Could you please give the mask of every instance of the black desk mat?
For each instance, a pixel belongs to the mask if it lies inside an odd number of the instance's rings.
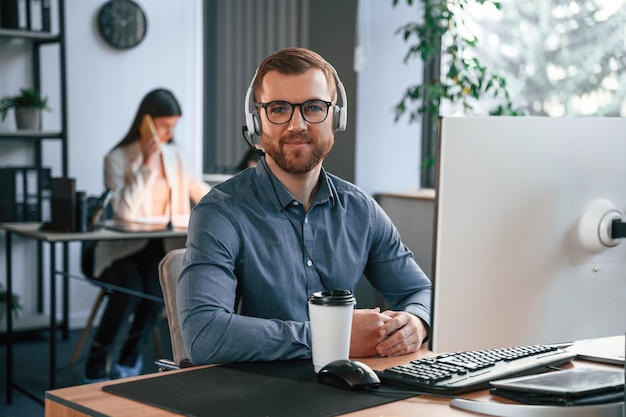
[[[313,417],[334,416],[410,397],[417,394],[404,391],[379,393],[372,391],[346,391],[318,383],[310,359],[296,361],[243,363],[204,368],[152,378],[103,386],[103,391],[118,395],[191,417],[219,416],[224,417],[253,417],[258,416],[269,417]]]

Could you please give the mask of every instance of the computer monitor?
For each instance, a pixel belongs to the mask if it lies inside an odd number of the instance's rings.
[[[626,240],[611,235],[613,220],[624,219],[626,210],[626,118],[466,117],[451,117],[440,119],[436,195],[433,276],[433,316],[430,350],[441,352],[564,342],[597,337],[623,335],[626,330]]]

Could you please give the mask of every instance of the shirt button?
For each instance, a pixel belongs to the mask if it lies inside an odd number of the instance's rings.
[[[298,201],[294,201],[293,204],[293,206],[298,206],[299,204],[299,202]]]
[[[308,223],[308,217],[305,217],[305,223]]]
[[[310,260],[308,260],[306,264],[308,265],[306,266],[310,266],[308,267],[312,266],[312,261]]]

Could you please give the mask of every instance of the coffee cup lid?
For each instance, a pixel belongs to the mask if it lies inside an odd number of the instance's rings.
[[[352,305],[356,304],[356,299],[353,295],[350,290],[344,289],[336,289],[332,291],[324,291],[314,292],[309,298],[309,302],[313,304],[320,305]]]

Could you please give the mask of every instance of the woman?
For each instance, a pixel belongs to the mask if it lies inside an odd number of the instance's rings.
[[[172,143],[174,128],[182,114],[179,103],[169,90],[157,89],[148,93],[142,101],[130,129],[126,135],[105,157],[105,182],[108,189],[113,190],[112,206],[115,218],[127,220],[150,217],[176,218],[189,215],[191,208],[191,199],[195,204],[210,190],[209,186],[190,173],[178,147]],[[141,351],[154,329],[162,313],[163,304],[158,302],[114,290],[108,297],[108,302],[92,344],[85,372],[86,383],[138,375],[141,371]],[[153,296],[162,297],[158,276],[158,263],[169,250],[184,246],[184,239],[161,239],[139,240],[130,239],[114,242],[99,242],[95,252],[94,276],[101,281]],[[118,333],[133,312],[134,318],[118,359],[108,373],[107,369],[107,358],[112,353]]]

